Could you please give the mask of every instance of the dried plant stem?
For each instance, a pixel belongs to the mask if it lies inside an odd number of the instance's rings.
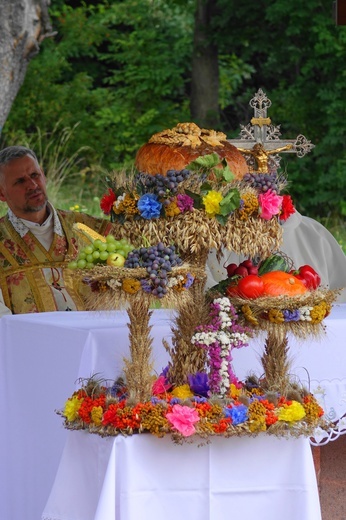
[[[269,391],[278,391],[281,395],[285,395],[290,387],[289,380],[289,373],[290,361],[288,358],[288,353],[289,349],[287,336],[280,326],[274,331],[269,332],[265,344],[265,351],[261,358],[261,360],[265,375],[265,382],[266,386]]]
[[[208,318],[209,306],[206,301],[204,290],[204,282],[194,288],[194,298],[182,303],[177,314],[175,321],[175,326],[172,326],[172,348],[165,341],[164,344],[170,355],[171,359],[169,366],[169,378],[175,387],[186,383],[188,374],[195,374],[205,369],[205,351],[199,347],[195,347],[191,342],[191,339],[196,330],[196,326],[206,322]]]
[[[130,353],[131,359],[124,359],[124,374],[126,378],[129,398],[136,402],[145,402],[150,400],[151,396],[153,363],[151,359],[153,339],[150,334],[152,328],[149,324],[152,313],[149,309],[149,302],[143,299],[138,298],[131,301],[130,307],[127,312],[130,320],[129,326]]]

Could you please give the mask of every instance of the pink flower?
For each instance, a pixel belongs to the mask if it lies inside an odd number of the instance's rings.
[[[191,436],[196,432],[195,428],[193,424],[199,421],[199,416],[197,410],[189,407],[177,404],[172,407],[172,412],[165,415],[167,419],[173,426],[177,430],[185,437]]]
[[[177,205],[181,212],[192,211],[194,206],[194,202],[192,198],[189,196],[185,194],[178,194],[177,197]]]
[[[163,393],[164,393],[170,389],[172,385],[168,383],[164,375],[160,375],[154,382],[152,386],[152,394],[155,395],[159,395]]]
[[[260,217],[266,220],[271,220],[272,216],[280,213],[283,197],[277,194],[270,189],[266,192],[260,194],[258,198],[260,207]]]

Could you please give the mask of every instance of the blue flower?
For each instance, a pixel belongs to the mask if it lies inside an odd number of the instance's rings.
[[[204,403],[208,402],[208,399],[205,397],[195,396],[191,399],[193,402],[200,403]]]
[[[188,380],[190,388],[194,394],[205,397],[208,397],[209,390],[208,377],[206,373],[202,372],[199,372],[194,375],[190,374],[189,376],[188,374]]]
[[[232,420],[232,424],[235,425],[246,422],[248,418],[248,408],[243,404],[235,406],[231,408],[225,407],[223,411],[226,418],[231,418]]]
[[[291,321],[299,321],[300,317],[300,312],[297,310],[292,310],[294,311],[288,310],[283,310],[284,320],[288,322]]]
[[[185,289],[188,289],[192,285],[194,281],[194,277],[189,273],[187,273],[186,280],[185,286],[184,284]]]
[[[144,194],[138,201],[137,206],[140,212],[140,214],[143,218],[148,219],[158,218],[160,216],[162,205],[158,200],[157,195],[148,193],[150,194]]]

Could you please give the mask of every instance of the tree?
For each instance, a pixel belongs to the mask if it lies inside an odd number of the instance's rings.
[[[51,0],[0,0],[0,9],[1,13],[0,22],[0,75],[1,79],[0,102],[0,133],[11,109],[14,100],[24,80],[29,61],[39,52],[39,46],[43,39],[51,35],[51,26],[48,11],[48,6]]]
[[[51,131],[58,120],[62,127],[72,127],[79,122],[78,132],[71,138],[69,152],[74,153],[80,146],[89,145],[88,159],[92,162],[101,162],[108,169],[121,167],[126,163],[132,163],[137,149],[154,133],[189,119],[189,100],[185,85],[190,78],[194,0],[184,0],[183,4],[164,0],[100,0],[96,2],[91,0],[54,0],[50,9],[51,20],[57,31],[56,38],[44,40],[39,56],[31,62],[23,86],[16,99],[3,132],[3,138],[6,142],[21,141],[26,134],[37,133],[37,126],[44,133]],[[191,6],[187,13],[186,4]]]
[[[215,15],[215,10],[216,4],[214,0],[197,0],[195,14],[194,37],[194,42],[192,60],[191,83],[191,115],[193,120],[200,125],[210,128],[214,128],[219,126],[220,119],[219,114],[219,73],[218,50],[217,41],[211,37],[210,31],[211,27],[211,21]]]

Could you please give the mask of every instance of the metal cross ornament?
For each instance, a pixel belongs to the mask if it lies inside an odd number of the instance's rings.
[[[280,125],[276,126],[271,124],[271,120],[267,115],[267,109],[271,106],[271,102],[260,88],[248,104],[254,109],[254,116],[246,126],[241,125],[240,139],[227,139],[230,143],[239,149],[244,155],[249,167],[249,171],[254,172],[263,173],[275,171],[279,168],[281,158],[279,153],[294,153],[300,158],[304,156],[311,151],[315,146],[300,133],[294,140],[280,139]]]

